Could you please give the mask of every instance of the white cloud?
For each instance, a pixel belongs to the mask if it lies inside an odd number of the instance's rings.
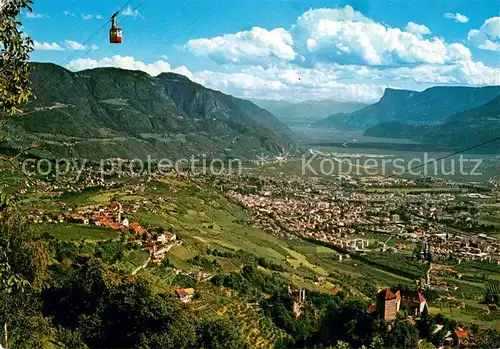
[[[424,65],[409,67],[397,67],[391,68],[334,64],[319,64],[313,68],[307,67],[301,67],[290,63],[268,67],[256,66],[243,67],[239,72],[233,73],[206,71],[192,72],[191,79],[205,86],[238,96],[247,98],[280,99],[295,101],[328,99],[340,101],[350,101],[373,102],[379,99],[386,87],[420,90],[437,85],[468,85],[479,86],[500,84],[500,69],[488,67],[482,63],[465,60],[449,65]]]
[[[134,18],[142,17],[142,16],[139,11],[140,10],[133,10],[131,6],[129,5],[126,9],[122,11],[122,15],[127,16],[131,16]]]
[[[90,49],[91,50],[97,50],[99,46],[95,45],[86,46],[76,41],[70,40],[65,40],[63,45],[55,42],[49,43],[51,42],[41,42],[34,40],[34,49],[37,50],[54,51],[77,50],[81,51]]]
[[[34,50],[36,50],[43,51],[41,50],[48,51],[63,51],[66,49],[54,42],[51,43],[47,42],[40,42],[35,40],[34,43]]]
[[[27,12],[26,15],[27,18],[34,19],[39,19],[48,18],[48,16],[43,14],[32,12]]]
[[[69,11],[70,10],[65,10],[64,12],[63,10],[63,15],[68,16],[75,17],[75,14]]]
[[[288,61],[296,59],[296,54],[293,48],[293,42],[292,37],[289,32],[282,28],[278,28],[270,31],[259,27],[255,27],[250,30],[216,37],[210,39],[204,38],[192,40],[188,41],[186,48],[198,56],[207,56],[220,64],[224,64],[228,63],[235,64],[263,64],[268,62],[272,58]]]
[[[418,85],[427,87],[437,85],[470,85],[475,86],[500,85],[500,68],[494,68],[486,66],[481,62],[474,62],[470,60],[464,60],[452,65],[425,65],[414,67],[402,67],[391,69],[387,69],[370,72],[370,76],[375,75],[384,80],[389,81],[402,87],[413,82]]]
[[[470,49],[465,46],[461,44],[457,43],[453,43],[448,46],[447,53],[447,60],[452,62],[455,63],[463,61],[471,61],[472,59],[472,55]]]
[[[466,16],[462,14],[458,13],[452,13],[448,12],[444,14],[444,17],[449,19],[453,19],[456,21],[454,22],[463,23],[467,23],[469,20],[470,19]]]
[[[97,50],[99,46],[95,45],[86,46],[78,42],[70,40],[65,40],[65,43],[66,47],[72,50],[86,50],[90,49],[93,50]]]
[[[70,62],[66,67],[71,70],[76,71],[101,67],[115,67],[130,70],[140,70],[145,72],[152,76],[158,75],[164,72],[170,72],[174,71],[168,62],[161,60],[148,64],[140,61],[136,61],[134,57],[128,56],[122,56],[116,55],[112,57],[105,57],[99,60],[89,59],[91,58],[81,59],[77,59]]]
[[[204,85],[227,93],[246,98],[279,99],[295,101],[331,99],[341,101],[376,101],[383,93],[385,86],[382,81],[374,82],[347,82],[341,80],[342,71],[337,71],[336,67],[322,66],[312,69],[304,68],[288,64],[284,66],[271,66],[266,68],[258,66],[246,68],[237,73],[226,73],[205,71],[193,72],[194,80]]]
[[[500,68],[495,68],[486,66],[481,62],[466,61],[462,61],[451,67],[451,74],[457,78],[461,84],[474,85],[480,86],[483,85],[500,85]]]
[[[65,42],[68,48],[75,50],[84,50],[85,48],[85,46],[75,41],[67,40]]]
[[[305,59],[310,65],[319,62],[336,62],[342,64],[352,64],[378,66],[395,66],[409,64],[445,64],[466,57],[457,57],[455,50],[442,39],[436,37],[423,39],[421,35],[431,33],[427,27],[411,22],[406,26],[406,31],[398,28],[393,28],[374,21],[353,10],[349,5],[342,9],[338,10],[318,9],[311,9],[299,17],[296,25],[291,31],[297,44],[295,48]]]
[[[317,22],[325,20],[330,21],[345,21],[372,22],[371,20],[366,17],[360,12],[354,10],[351,6],[348,5],[342,8],[332,9],[329,8],[311,9],[302,14],[298,19],[298,26],[303,27],[313,27]]]
[[[352,64],[374,66],[393,66],[431,64],[450,64],[457,61],[470,58],[470,51],[463,45],[457,50],[457,44],[448,42],[438,37],[424,37],[432,32],[425,25],[409,22],[405,29],[395,28],[376,22],[349,6],[338,9],[311,9],[302,14],[290,29],[278,28],[271,30],[255,27],[250,30],[215,37],[189,40],[185,47],[197,56],[207,56],[219,64],[240,65],[252,64],[265,66],[281,61],[293,62],[306,66],[313,66],[319,63],[327,63]]]
[[[409,21],[405,29],[407,32],[419,35],[427,35],[431,33],[430,29],[424,25],[422,25]]]
[[[343,65],[335,63],[319,64],[314,68],[298,66],[292,63],[284,63],[267,66],[241,66],[238,72],[222,72],[205,70],[191,71],[185,66],[174,68],[166,61],[160,60],[147,64],[132,57],[112,56],[98,60],[88,59],[78,59],[68,63],[67,68],[76,71],[101,67],[116,67],[124,69],[144,71],[153,76],[166,72],[173,72],[184,75],[196,82],[210,88],[243,98],[282,99],[292,101],[331,99],[341,101],[352,101],[373,102],[379,99],[386,87],[413,89],[419,90],[436,85],[500,85],[500,69],[488,67],[482,63],[465,60],[449,65],[426,65],[388,68],[352,65]]]
[[[99,14],[94,14],[96,15],[90,14],[82,14],[82,19],[86,20],[90,20],[93,19],[99,20],[103,19],[103,16]]]
[[[481,49],[485,50],[494,51],[500,51],[500,17],[493,17],[486,20],[480,28],[471,30],[468,34],[468,38],[469,42]]]
[[[184,75],[190,79],[207,87],[233,95],[246,98],[286,99],[292,101],[330,99],[350,101],[354,100],[367,101],[376,101],[382,94],[386,86],[380,80],[378,84],[370,83],[349,83],[337,81],[337,76],[332,67],[322,67],[314,70],[290,65],[283,67],[273,66],[265,68],[257,66],[251,66],[244,68],[239,72],[230,73],[205,70],[194,72],[190,71],[185,65],[173,69],[168,62],[160,60],[149,64],[136,60],[132,57],[113,56],[103,58],[99,60],[87,59],[78,59],[70,62],[66,67],[71,70],[76,71],[101,67],[115,67],[132,70],[141,70],[153,76],[166,72],[172,72]],[[344,69],[345,65],[339,68]]]

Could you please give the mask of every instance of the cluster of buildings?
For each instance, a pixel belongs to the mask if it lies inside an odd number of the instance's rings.
[[[375,313],[381,318],[389,322],[395,320],[403,305],[409,316],[414,319],[419,320],[421,316],[429,313],[429,308],[426,299],[420,291],[398,291],[394,292],[387,288],[377,292],[376,302],[369,307],[367,311],[370,313]],[[456,340],[459,344],[468,340],[471,334],[471,330],[458,327],[453,331],[447,331],[444,335],[444,343],[449,346]],[[445,326],[441,324],[437,324],[434,333],[441,331]]]
[[[425,242],[431,245],[431,253],[435,259],[446,259],[452,256],[460,261],[473,260],[500,263],[500,240],[484,234],[478,234],[473,236],[460,234],[443,236],[441,234],[437,234],[428,237]]]
[[[376,303],[371,305],[368,309],[370,313],[375,312],[386,321],[391,321],[395,319],[397,314],[400,311],[402,303],[406,308],[408,313],[415,317],[419,317],[429,311],[427,301],[420,291],[402,291],[392,292],[390,289],[386,288],[377,293]]]
[[[367,232],[382,234],[400,241],[391,250],[405,249],[407,244],[421,244],[431,246],[433,258],[437,259],[453,257],[465,260],[476,260],[500,262],[500,239],[479,232],[475,233],[458,228],[454,225],[448,224],[450,217],[455,220],[472,220],[480,215],[480,211],[489,204],[494,205],[500,201],[500,193],[493,191],[489,194],[471,195],[463,195],[469,188],[457,189],[455,183],[449,188],[434,190],[434,186],[447,186],[442,182],[432,182],[429,190],[411,189],[412,181],[401,179],[370,177],[351,179],[356,185],[341,183],[313,178],[290,175],[271,178],[242,175],[220,178],[218,184],[225,194],[244,205],[253,215],[253,226],[273,233],[288,236],[292,235],[322,241],[355,252],[369,252],[381,247],[382,252],[390,249],[381,241],[377,244],[370,245],[368,240],[361,238]],[[500,205],[497,210],[489,214],[500,214]],[[397,187],[393,190],[385,190],[392,185]],[[404,187],[407,191],[397,192]]]
[[[74,209],[64,204],[60,205],[61,212],[57,213],[40,211],[36,209],[30,211],[28,217],[35,223],[68,223],[99,226],[106,227],[116,230],[128,231],[132,229],[137,234],[147,233],[147,229],[143,228],[137,222],[131,222],[123,216],[125,210],[121,203],[117,202],[113,202],[108,205],[93,205]],[[136,213],[140,204],[129,204],[125,206],[128,212]]]
[[[153,233],[138,222],[129,220],[124,214],[125,212],[134,213],[139,209],[140,204],[136,203],[131,203],[123,205],[119,202],[114,201],[107,205],[96,205],[84,207],[75,210],[66,206],[62,207],[63,212],[57,213],[45,213],[36,209],[29,212],[28,218],[37,223],[64,223],[73,224],[90,225],[112,229],[124,233],[134,233],[142,242],[144,249],[150,253],[152,261],[159,264],[165,257],[167,252],[173,247],[182,243],[175,234],[169,232]]]

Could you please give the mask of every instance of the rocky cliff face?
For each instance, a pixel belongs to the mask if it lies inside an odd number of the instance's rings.
[[[481,106],[477,107],[458,113],[446,118],[444,122],[425,125],[414,125],[394,122],[390,123],[382,123],[365,130],[365,136],[411,139],[423,143],[437,146],[438,147],[463,148],[472,147],[477,145],[494,139],[500,136],[500,95],[494,99]],[[480,153],[492,153],[496,154],[500,153],[500,140],[483,145],[473,150]]]
[[[387,89],[379,102],[355,112],[346,114],[335,114],[317,123],[317,127],[333,127],[362,130],[380,123],[391,122],[401,122],[411,124],[425,124],[442,122],[451,115],[476,107],[483,105],[500,95],[500,86],[491,86],[478,88],[470,87],[433,87],[421,92],[402,90]]]

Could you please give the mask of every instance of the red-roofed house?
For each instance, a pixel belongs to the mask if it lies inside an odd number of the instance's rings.
[[[133,222],[129,223],[129,228],[133,229],[134,230],[136,234],[140,234],[147,233],[147,230],[140,225],[140,224],[136,222]]]
[[[368,307],[367,311],[368,313],[372,313],[376,311],[376,304],[372,304]]]
[[[193,298],[195,291],[193,288],[180,288],[182,289],[177,289],[176,292],[179,298],[182,302],[187,303]]]
[[[456,328],[455,330],[455,334],[456,336],[459,340],[460,341],[468,339],[468,338],[470,334],[470,330],[468,329]]]
[[[424,313],[428,312],[428,307],[427,302],[425,298],[422,293],[418,291],[416,292],[404,291],[402,297],[402,301],[405,306],[409,309],[411,314],[415,316],[419,316]]]
[[[331,294],[335,296],[340,292],[344,290],[343,289],[339,287],[337,287],[331,290]]]

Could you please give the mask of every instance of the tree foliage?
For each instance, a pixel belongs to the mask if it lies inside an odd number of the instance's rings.
[[[37,233],[28,223],[25,218],[18,210],[15,200],[2,195],[2,203],[0,210],[0,316],[3,344],[20,348],[33,348],[48,341],[51,330],[49,321],[41,316],[42,303],[39,297],[39,293],[47,284],[49,277],[48,266],[49,256],[45,244],[37,238]]]
[[[99,259],[91,258],[74,263],[71,268],[65,268],[59,271],[60,286],[51,288],[45,292],[45,315],[52,317],[55,324],[79,333],[84,343],[90,347],[123,348],[137,347],[142,348],[189,348],[195,340],[195,320],[186,307],[176,299],[160,294],[155,293],[146,280],[131,278],[122,279],[112,272]]]
[[[33,96],[29,75],[30,67],[28,63],[29,54],[32,50],[33,44],[32,40],[20,30],[22,25],[18,18],[21,11],[25,9],[31,11],[32,0],[10,0],[5,3],[1,3],[5,6],[0,10],[0,91],[0,113],[13,114],[21,111],[17,107],[23,103],[27,102],[29,98]]]
[[[239,337],[237,330],[228,320],[218,317],[203,319],[198,325],[196,329],[196,334],[197,338],[195,347],[201,349],[244,349],[249,348],[248,344],[243,339]]]

